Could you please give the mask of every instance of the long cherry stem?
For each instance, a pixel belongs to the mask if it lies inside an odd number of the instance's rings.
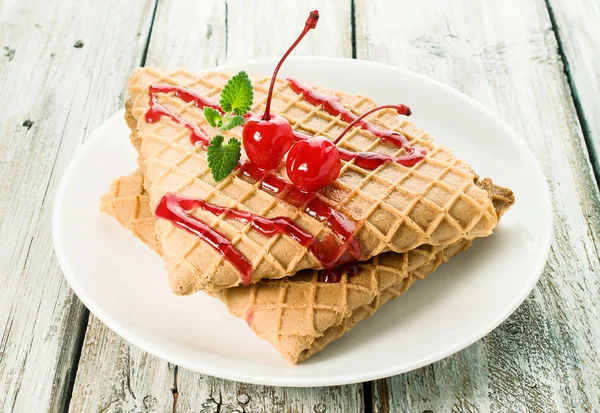
[[[365,117],[377,111],[384,109],[395,109],[399,115],[411,116],[412,112],[408,106],[401,104],[397,105],[384,105],[378,106],[369,110],[358,117],[352,121],[342,133],[337,137],[333,143],[336,144],[358,123],[362,121]]]
[[[319,14],[318,9],[310,12],[309,16],[306,21],[304,29],[296,40],[282,57],[278,63],[273,73],[271,81],[264,114],[262,119],[266,121],[270,120],[270,109],[273,92],[276,78],[279,70],[282,64],[288,56],[300,42],[309,30],[316,28],[317,23],[319,19]]]

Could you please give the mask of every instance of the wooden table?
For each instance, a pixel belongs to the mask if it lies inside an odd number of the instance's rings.
[[[108,0],[83,2],[79,0],[6,0],[0,1],[0,229],[0,412],[72,411],[77,412],[470,412],[504,411],[527,412],[600,411],[600,197],[598,192],[600,135],[600,3],[596,0],[330,0],[326,1],[212,0]],[[545,272],[534,291],[517,312],[489,335],[458,354],[417,371],[369,383],[327,388],[303,389],[265,387],[225,381],[179,368],[129,345],[90,314],[66,284],[55,258],[51,238],[51,215],[55,189],[69,161],[91,132],[124,104],[126,79],[135,66],[146,65],[200,69],[227,62],[280,54],[299,31],[308,9],[319,7],[322,17],[318,30],[299,47],[298,54],[353,57],[395,65],[438,79],[468,94],[500,114],[525,139],[545,171],[553,197],[555,237]]]

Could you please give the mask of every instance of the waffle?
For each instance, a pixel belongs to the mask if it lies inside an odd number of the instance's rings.
[[[350,277],[344,274],[338,284],[319,282],[317,271],[305,270],[292,277],[276,280],[264,280],[249,287],[239,286],[212,293],[223,302],[232,314],[245,319],[258,336],[271,342],[287,361],[295,363],[306,359],[340,337],[360,321],[374,314],[382,305],[406,291],[416,280],[424,278],[430,274],[442,263],[470,246],[471,241],[464,239],[447,246],[437,246],[423,245],[404,253],[386,253],[379,255],[360,265],[357,274]],[[102,209],[110,214],[158,253],[162,253],[160,244],[155,238],[155,220],[148,207],[149,197],[143,188],[143,174],[139,171],[113,182],[109,191],[102,199]],[[495,209],[499,217],[513,204],[514,198],[511,191],[494,185],[487,179],[477,183],[480,187],[490,194]]]
[[[339,178],[333,185],[320,191],[318,197],[336,208],[337,212],[356,221],[355,236],[360,246],[360,261],[388,251],[405,252],[425,244],[441,246],[490,234],[497,223],[497,217],[487,192],[475,184],[476,177],[468,164],[454,157],[450,150],[434,144],[429,136],[391,110],[383,110],[368,118],[374,126],[399,132],[414,146],[428,151],[426,158],[411,168],[390,161],[373,171],[358,168],[353,161],[344,163]],[[160,83],[186,87],[217,102],[229,75],[221,73],[195,74],[181,70],[172,72],[151,68],[140,68],[130,78],[126,119],[132,130],[131,139],[139,154],[138,161],[144,173],[152,211],[165,193],[180,193],[222,206],[248,211],[267,217],[287,216],[318,239],[324,239],[331,234],[330,228],[304,211],[282,201],[263,189],[260,182],[249,182],[239,169],[219,184],[214,181],[207,165],[206,150],[190,143],[190,132],[184,125],[164,116],[158,122],[148,123],[145,116],[150,106],[149,85]],[[243,281],[240,272],[219,253],[196,236],[175,227],[169,221],[159,220],[158,237],[169,274],[171,288],[177,294],[190,294],[200,290],[218,290],[238,285]],[[285,235],[266,237],[251,230],[251,224],[243,225],[226,218],[195,209],[192,214],[231,240],[235,248],[252,263],[250,284],[264,279],[290,276],[303,269],[319,269],[323,266],[308,249]],[[319,106],[313,106],[293,91],[287,81],[278,79],[272,104],[273,111],[287,118],[295,130],[333,139],[348,125],[338,117],[331,116]],[[383,141],[357,126],[338,145],[350,151],[372,151],[397,156],[406,152]],[[157,94],[157,101],[172,113],[199,126],[210,137],[222,133],[208,126],[201,109],[171,94]],[[337,95],[344,106],[357,115],[375,106],[375,102],[367,97],[347,94],[317,87],[319,91]],[[253,112],[263,111],[270,77],[252,77],[255,93]],[[240,139],[242,128],[238,127],[223,135]],[[285,180],[285,170],[276,173]]]

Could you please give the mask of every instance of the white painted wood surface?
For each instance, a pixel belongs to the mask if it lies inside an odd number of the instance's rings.
[[[122,94],[127,74],[141,59],[150,22],[152,2],[147,0],[94,2],[83,7],[80,1],[69,0],[37,2],[12,0],[0,2],[0,97],[1,105],[0,140],[0,285],[0,412],[61,411],[69,398],[78,355],[77,351],[85,328],[86,311],[67,286],[54,256],[51,238],[51,213],[55,189],[69,160],[87,135],[123,104]]]
[[[582,125],[587,137],[588,144],[592,153],[592,158],[597,177],[600,177],[600,2],[596,0],[548,0],[549,10],[556,26],[561,47],[566,59],[566,67],[571,79],[574,99],[580,115],[583,119]]]
[[[211,0],[201,1],[159,0],[145,62],[149,65],[198,69],[233,61],[281,54],[297,33],[308,9],[317,8],[328,18],[319,25],[318,36],[308,36],[295,53],[340,56],[364,58],[414,70],[443,81],[467,93],[504,117],[527,141],[546,172],[553,194],[557,230],[552,254],[540,283],[525,304],[510,318],[486,338],[450,358],[411,373],[366,385],[367,401],[372,390],[373,405],[364,406],[363,385],[313,389],[285,389],[228,382],[175,367],[131,346],[90,315],[80,358],[78,351],[87,313],[67,287],[52,252],[50,218],[54,190],[71,156],[87,135],[123,103],[126,80],[131,69],[143,61],[155,2],[151,0],[90,2],[21,0],[0,1],[0,96],[2,104],[0,134],[0,332],[0,412],[65,411],[76,370],[77,375],[70,406],[71,412],[356,412],[372,407],[376,412],[598,411],[600,407],[600,265],[599,261],[600,203],[579,123],[544,0],[512,0],[477,2],[465,0],[378,0],[277,1]],[[548,0],[553,12],[590,137],[598,139],[597,4],[590,0]],[[352,8],[355,3],[355,44],[353,49]],[[83,48],[72,47],[81,39]]]
[[[541,1],[504,0],[475,3],[468,0],[443,0],[399,2],[393,0],[373,2],[360,0],[356,8],[357,57],[396,65],[436,78],[470,95],[502,116],[527,142],[544,169],[552,192],[555,211],[555,239],[545,272],[533,293],[514,315],[484,339],[452,357],[420,370],[377,382],[374,386],[374,410],[380,412],[514,411],[529,412],[598,411],[600,404],[600,267],[598,255],[600,225],[598,192],[558,51],[545,3]]]

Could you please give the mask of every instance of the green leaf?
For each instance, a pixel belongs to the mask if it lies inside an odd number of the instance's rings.
[[[220,101],[220,105],[225,112],[233,112],[240,117],[250,111],[253,99],[253,91],[252,84],[246,72],[242,71],[229,79],[223,90]]]
[[[237,126],[243,125],[245,122],[245,120],[243,116],[226,116],[224,121],[221,127],[222,130],[225,131],[229,130]]]
[[[204,108],[204,115],[206,119],[210,126],[217,128],[220,128],[222,125],[222,117],[220,112],[213,108],[208,106]]]
[[[208,155],[208,164],[213,177],[216,182],[222,181],[224,179],[234,170],[238,163],[241,155],[241,142],[235,138],[231,138],[226,144],[223,144],[224,140],[224,136],[218,135],[211,140],[207,149]]]

